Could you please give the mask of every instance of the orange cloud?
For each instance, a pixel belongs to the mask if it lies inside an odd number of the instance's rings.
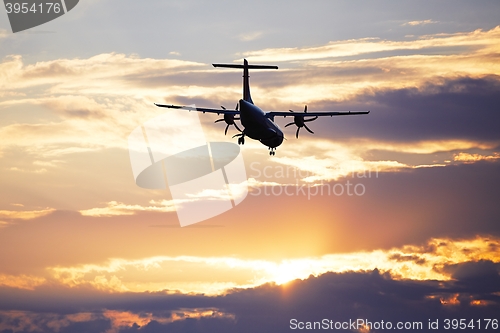
[[[452,296],[444,297],[440,298],[440,302],[442,305],[449,306],[455,306],[460,305],[460,300],[458,299],[459,295],[457,292],[456,294],[450,295]]]
[[[189,256],[169,257],[161,256],[135,260],[119,259],[111,259],[108,263],[65,267],[53,267],[48,269],[52,278],[65,285],[73,286],[82,285],[91,285],[98,289],[117,292],[128,291],[140,292],[147,291],[175,290],[185,293],[203,293],[209,295],[222,294],[233,288],[248,288],[271,282],[282,284],[295,279],[305,279],[312,275],[316,276],[329,272],[366,271],[377,269],[383,272],[388,272],[396,279],[427,280],[451,280],[451,274],[442,268],[447,266],[471,261],[488,260],[500,263],[500,256],[495,249],[500,247],[500,239],[485,237],[478,237],[470,240],[431,239],[428,243],[421,246],[408,246],[386,250],[326,255],[319,257],[301,258],[278,261],[252,260],[224,257],[197,257]],[[203,276],[197,274],[200,270],[204,272]]]
[[[55,211],[55,209],[51,208],[47,208],[42,210],[22,211],[21,211],[0,210],[0,218],[9,219],[29,220],[32,219],[47,215]]]
[[[176,211],[176,207],[173,200],[164,200],[158,203],[154,201],[149,202],[152,204],[160,204],[158,205],[145,206],[137,205],[129,205],[113,201],[107,203],[106,207],[98,208],[93,208],[79,211],[82,215],[87,216],[106,216],[129,215],[133,215],[139,212],[147,211],[154,212],[171,212]]]
[[[180,309],[171,313],[167,316],[161,316],[150,313],[145,313],[137,314],[129,312],[107,310],[103,312],[104,317],[110,319],[112,323],[112,329],[108,330],[107,333],[114,333],[125,327],[131,327],[135,325],[142,327],[148,325],[152,320],[164,324],[171,323],[177,321],[189,319],[212,318],[235,320],[235,315],[221,311],[217,309]]]
[[[500,154],[498,153],[494,153],[493,155],[489,155],[473,154],[461,152],[462,153],[455,154],[454,157],[454,161],[462,162],[467,163],[473,163],[478,161],[489,160],[495,160],[500,159]]]
[[[488,31],[477,30],[469,33],[442,34],[422,36],[420,39],[412,41],[395,41],[381,40],[377,38],[364,38],[330,42],[326,45],[309,48],[273,48],[245,53],[246,58],[250,61],[257,62],[267,62],[298,61],[351,56],[386,51],[409,50],[422,50],[426,48],[436,47],[459,46],[476,46],[480,47],[480,51],[497,49],[500,36],[500,25]],[[433,21],[413,21],[415,25],[424,22],[430,23]]]
[[[26,65],[18,55],[5,58],[0,64],[0,108],[36,107],[43,113],[50,115],[49,120],[36,123],[8,123],[0,129],[0,153],[8,147],[22,147],[44,157],[73,152],[94,151],[110,148],[126,148],[126,136],[138,125],[163,112],[154,107],[152,103],[167,100],[173,104],[182,95],[185,99],[234,100],[241,96],[241,85],[229,86],[215,81],[218,70],[204,68],[205,64],[171,59],[154,59],[112,53],[98,55],[84,59],[59,59]],[[251,61],[302,61],[298,66],[280,70],[285,77],[290,77],[286,85],[278,85],[272,88],[260,86],[258,80],[252,84],[254,95],[259,95],[259,103],[264,106],[282,109],[294,104],[322,102],[326,99],[338,101],[347,100],[361,94],[372,94],[378,90],[412,87],[423,88],[431,82],[439,83],[447,79],[461,76],[480,77],[493,74],[500,74],[494,55],[499,52],[500,26],[487,31],[478,30],[466,33],[429,35],[413,41],[393,41],[373,39],[363,39],[338,41],[314,48],[272,49],[257,50],[246,54]],[[173,75],[193,77],[188,83],[161,83],[153,84],[158,77]],[[463,47],[457,51],[440,54],[425,54],[425,49],[436,47]],[[214,81],[210,83],[199,83],[194,74],[207,72],[214,73]],[[415,54],[406,56],[390,55],[385,53],[413,49]],[[363,59],[365,54],[385,51],[383,57]],[[340,56],[359,56],[357,60],[338,60]],[[342,75],[341,80],[331,80],[332,75]]]
[[[38,286],[42,285],[46,283],[46,279],[42,277],[31,276],[23,275],[10,275],[0,274],[0,286],[4,286],[21,289],[34,290]]]

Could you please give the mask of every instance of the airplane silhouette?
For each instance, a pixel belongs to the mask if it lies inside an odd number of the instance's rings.
[[[276,116],[282,117],[293,116],[295,121],[284,126],[287,127],[295,124],[297,126],[296,137],[298,139],[299,131],[303,127],[312,134],[315,133],[305,124],[316,119],[321,116],[335,116],[367,114],[371,111],[357,111],[357,112],[345,111],[307,112],[307,104],[302,112],[295,112],[289,109],[289,112],[275,111],[265,112],[255,105],[252,100],[250,92],[249,79],[249,69],[278,69],[278,66],[258,65],[249,65],[245,58],[243,65],[235,64],[213,64],[214,67],[233,68],[243,69],[243,98],[240,99],[234,110],[230,110],[223,107],[220,109],[202,108],[186,106],[158,104],[155,102],[155,106],[176,109],[185,109],[191,111],[195,111],[221,114],[225,117],[214,122],[218,122],[225,121],[227,125],[225,129],[225,135],[227,133],[229,126],[234,125],[237,130],[242,132],[233,136],[238,138],[238,144],[244,145],[246,135],[252,139],[260,141],[263,145],[267,146],[270,151],[270,155],[275,155],[275,149],[283,143],[284,135],[280,127],[273,121]],[[243,130],[238,127],[234,120],[240,120]]]

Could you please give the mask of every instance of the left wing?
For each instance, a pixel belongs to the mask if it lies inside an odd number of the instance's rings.
[[[206,113],[206,112],[210,113],[223,114],[230,114],[235,115],[240,113],[238,110],[224,109],[199,108],[197,107],[188,106],[168,105],[154,103],[157,107],[161,107],[175,109],[183,109],[191,111],[196,111]]]
[[[336,111],[314,112],[292,112],[276,111],[266,112],[266,116],[271,119],[274,119],[275,116],[281,116],[285,117],[289,116],[291,117],[300,116],[304,117],[305,116],[313,116],[317,117],[322,116],[332,116],[354,115],[367,114],[371,112],[369,111]]]

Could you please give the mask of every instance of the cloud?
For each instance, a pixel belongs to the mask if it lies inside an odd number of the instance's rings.
[[[457,282],[457,286],[464,289],[469,289],[470,292],[480,293],[485,294],[497,292],[498,286],[500,282],[500,263],[489,260],[477,260],[456,264],[449,264],[444,266],[443,270],[452,276]]]
[[[500,246],[500,242],[497,238],[480,237],[468,240],[432,239],[420,247],[415,245],[389,249],[338,254],[330,254],[319,257],[298,258],[278,261],[241,259],[228,257],[206,257],[184,256],[173,257],[161,256],[133,260],[127,259],[111,259],[102,264],[88,264],[68,267],[58,266],[45,268],[49,275],[40,278],[20,276],[16,284],[15,277],[5,277],[3,285],[24,289],[32,289],[46,282],[62,284],[69,287],[90,286],[98,290],[118,292],[142,292],[177,291],[185,294],[200,293],[207,295],[222,295],[235,288],[253,288],[266,283],[284,284],[296,279],[305,279],[312,275],[317,276],[330,272],[369,271],[375,269],[385,272],[396,279],[409,280],[438,280],[445,281],[454,278],[462,278],[453,267],[472,261],[485,261],[498,263],[500,259],[495,249]],[[195,273],[201,269],[204,273],[203,277]]]
[[[380,173],[397,172],[425,167],[441,167],[454,165],[462,163],[473,163],[484,160],[495,161],[498,155],[495,151],[492,155],[471,154],[464,152],[479,149],[487,151],[495,150],[500,142],[486,143],[479,141],[453,140],[444,140],[413,142],[389,142],[359,139],[344,140],[343,142],[335,142],[331,140],[306,138],[294,143],[293,149],[288,150],[285,156],[278,156],[273,159],[273,164],[254,161],[250,164],[249,174],[260,182],[268,181],[270,183],[263,186],[276,186],[272,182],[288,185],[293,184],[298,186],[302,182],[319,184],[321,182],[336,181],[344,177],[361,178],[378,178]],[[404,163],[399,161],[402,156],[414,155],[415,157]],[[435,158],[437,153],[441,154],[440,159]],[[391,159],[383,159],[384,155],[393,158]],[[260,184],[248,184],[255,187]],[[378,153],[375,158],[373,152]],[[426,156],[432,156],[431,160]],[[312,156],[311,151],[315,151]]]
[[[234,322],[234,315],[226,313],[217,309],[198,309],[179,309],[176,311],[170,311],[140,312],[109,310],[67,314],[47,313],[37,313],[25,311],[0,311],[0,327],[1,331],[16,332],[94,332],[117,333],[123,330],[138,329],[156,325],[163,327],[179,321],[194,320],[199,321],[204,318],[226,322]]]
[[[256,32],[252,32],[241,34],[238,37],[240,40],[245,42],[249,41],[253,41],[258,39],[262,37],[263,33],[262,31],[254,31]]]
[[[113,330],[109,333],[118,332],[122,329],[131,328],[138,328],[145,327],[153,323],[157,323],[162,325],[167,325],[179,321],[194,320],[198,320],[205,318],[227,321],[231,322],[235,320],[235,316],[229,313],[226,313],[217,309],[180,309],[177,311],[173,311],[167,314],[147,313],[138,314],[133,312],[114,311],[108,310],[103,313],[105,317],[110,319]]]
[[[437,21],[434,21],[430,19],[426,19],[428,20],[412,21],[410,21],[403,24],[401,25],[404,26],[411,26],[424,25],[438,23]]]
[[[456,161],[461,161],[465,163],[473,163],[478,161],[487,160],[495,160],[500,158],[499,154],[495,152],[493,155],[489,155],[475,154],[466,153],[460,152],[462,153],[455,154],[454,159]]]
[[[149,211],[150,212],[172,212],[176,211],[176,206],[173,200],[164,200],[160,202],[151,201],[152,206],[130,205],[113,201],[107,203],[106,207],[100,208],[94,208],[82,210],[78,211],[84,216],[112,216],[129,215],[133,215],[139,212]]]
[[[64,332],[72,329],[75,333],[76,329],[93,330],[98,329],[103,332],[111,327],[110,323],[104,314],[90,313],[64,314],[60,314],[52,313],[48,314],[18,311],[0,311],[0,316],[1,320],[0,327],[3,331],[12,332]],[[108,332],[112,332],[110,329]]]
[[[46,208],[41,210],[21,211],[0,210],[0,219],[19,220],[29,220],[48,215],[49,214],[55,211],[55,209],[51,208]]]
[[[0,65],[1,71],[0,84],[3,94],[0,104],[2,108],[39,109],[41,116],[40,122],[8,122],[0,129],[1,149],[14,146],[30,148],[34,146],[41,156],[49,151],[59,151],[63,145],[71,145],[75,148],[98,150],[113,147],[125,147],[124,138],[139,124],[158,114],[158,109],[153,106],[152,102],[162,100],[162,94],[148,89],[144,90],[140,84],[132,85],[127,82],[127,77],[139,74],[143,77],[153,76],[199,68],[201,64],[179,60],[168,60],[142,59],[132,56],[111,53],[98,55],[87,59],[61,59],[25,65],[21,56],[11,56],[4,59]]]
[[[492,135],[493,121],[485,121],[486,117],[473,117],[471,121],[487,127],[487,131],[477,131],[469,125],[471,107],[482,113],[488,112],[498,95],[498,80],[493,74],[498,74],[495,58],[499,28],[490,30],[450,35],[423,36],[421,40],[405,42],[368,40],[340,41],[337,45],[377,45],[383,50],[410,48],[420,50],[431,45],[446,45],[450,47],[464,47],[442,54],[395,55],[391,54],[373,58],[366,57],[356,60],[307,60],[307,66],[295,66],[252,81],[253,92],[263,107],[283,109],[306,102],[315,109],[372,109],[372,115],[349,120],[364,137],[393,136],[422,140],[429,134],[446,136],[451,128],[456,127],[454,134],[464,133],[479,136]],[[13,110],[35,108],[44,116],[40,122],[9,122],[0,129],[1,151],[11,147],[22,147],[45,157],[59,153],[69,152],[69,147],[75,150],[98,151],[110,148],[126,149],[125,137],[138,125],[159,114],[159,110],[150,103],[165,100],[170,103],[197,101],[213,105],[220,100],[233,100],[239,97],[241,84],[236,74],[227,71],[205,70],[202,64],[178,60],[159,60],[111,53],[98,55],[85,59],[60,59],[25,65],[21,56],[7,57],[0,65],[2,69],[0,84],[4,95],[0,106]],[[337,132],[323,131],[331,121],[314,122],[319,134],[332,133],[334,138]],[[437,110],[422,117],[421,109]],[[308,49],[298,50],[297,54],[308,54]],[[345,134],[346,128],[341,126],[339,133]],[[329,48],[325,46],[318,49],[320,53]],[[216,127],[206,124],[209,132]],[[347,120],[336,119],[340,124]]]
[[[325,318],[327,325],[341,325],[345,322],[363,320],[354,328],[361,329],[365,325],[380,325],[382,321],[395,326],[408,323],[411,327],[421,327],[420,332],[431,332],[429,321],[438,321],[441,328],[451,312],[455,316],[485,324],[485,318],[495,318],[499,308],[498,283],[489,291],[481,290],[480,284],[462,285],[456,281],[412,281],[395,279],[376,269],[364,272],[328,273],[302,280],[296,280],[284,285],[266,284],[255,288],[234,290],[224,296],[210,297],[199,295],[187,295],[156,293],[127,293],[123,294],[98,292],[75,288],[38,290],[39,295],[30,291],[2,292],[0,308],[17,296],[13,303],[18,311],[1,311],[2,325],[16,332],[23,330],[30,332],[41,329],[45,332],[66,332],[65,328],[75,331],[77,322],[89,327],[93,322],[100,332],[163,332],[167,331],[214,332],[289,332],[293,323],[322,322]],[[54,295],[42,307],[34,301],[50,292]],[[479,279],[485,274],[478,274]]]
[[[127,204],[115,201],[107,202],[105,207],[97,207],[88,209],[78,210],[84,216],[100,217],[101,216],[119,216],[134,215],[141,212],[156,212],[160,213],[173,212],[177,211],[183,205],[190,202],[204,202],[208,204],[214,200],[230,200],[242,197],[246,195],[247,186],[251,183],[252,185],[256,186],[255,180],[251,180],[236,184],[228,184],[230,190],[230,194],[226,188],[220,190],[206,189],[191,193],[186,194],[187,199],[155,200],[149,200],[149,206],[144,206],[136,204]]]
[[[11,167],[10,169],[11,171],[26,172],[30,172],[39,174],[47,172],[47,169],[43,168],[34,170],[22,169],[21,169],[17,167]]]
[[[74,82],[80,86],[90,83],[88,79],[106,78],[108,80],[119,80],[123,77],[129,75],[148,72],[150,74],[157,71],[160,73],[167,73],[170,71],[198,67],[202,65],[198,63],[171,59],[162,59],[160,60],[147,58],[143,59],[133,56],[127,56],[123,54],[111,53],[106,54],[101,54],[85,59],[61,59],[50,61],[40,62],[30,65],[24,65],[21,56],[15,56],[7,57],[2,67],[10,70],[4,73],[4,77],[9,78],[10,82],[8,87],[13,88],[27,86],[33,86],[39,84],[57,84],[55,91],[59,89],[63,90],[67,87],[74,87],[73,83],[67,81],[61,82],[66,76],[77,76],[84,78],[83,82]],[[118,75],[116,69],[121,69]],[[1,83],[6,84],[5,80]],[[100,86],[101,82],[96,84]]]
[[[260,77],[264,76],[266,80],[264,85],[253,79],[252,84],[254,95],[263,96],[258,99],[268,107],[283,108],[289,109],[291,104],[310,104],[327,98],[335,102],[348,101],[346,110],[355,110],[353,103],[359,96],[370,96],[378,91],[411,88],[424,89],[429,83],[437,85],[445,79],[451,80],[462,77],[481,78],[487,75],[500,75],[496,63],[500,26],[488,31],[477,31],[456,34],[423,36],[419,39],[410,41],[392,41],[373,39],[365,39],[330,42],[329,44],[312,48],[294,48],[266,49],[249,52],[244,55],[251,62],[286,62],[277,73],[259,73]],[[273,94],[268,94],[271,87]],[[289,105],[282,105],[285,100]]]
[[[62,314],[52,313],[46,314],[23,311],[0,311],[0,329],[12,332],[17,332],[21,331],[28,332],[81,332],[97,332],[96,329],[100,332],[111,333],[117,333],[124,329],[137,328],[144,327],[151,323],[157,323],[163,326],[179,321],[192,320],[199,320],[202,318],[208,318],[226,321],[234,321],[234,315],[228,314],[216,309],[180,309],[176,311],[166,312],[157,311],[154,313],[146,312],[138,313],[127,311],[106,310],[102,311],[87,312],[83,312],[71,314]]]
[[[339,117],[314,123],[315,138],[306,133],[293,143],[293,128],[286,136],[291,136],[273,160],[266,160],[266,166],[304,171],[306,180],[334,180],[352,174],[383,169],[383,178],[361,179],[368,190],[365,196],[357,198],[340,197],[250,198],[247,204],[219,219],[217,223],[234,227],[201,235],[195,227],[181,234],[169,224],[176,217],[168,212],[173,207],[159,199],[164,193],[137,191],[127,169],[126,138],[132,129],[164,111],[153,108],[151,101],[216,103],[241,97],[240,74],[206,70],[199,64],[173,64],[159,60],[111,54],[82,59],[60,59],[27,66],[20,57],[7,58],[1,65],[5,91],[0,106],[11,111],[34,112],[39,118],[7,119],[0,133],[7,171],[20,177],[20,170],[29,170],[29,165],[46,168],[43,178],[27,178],[31,186],[59,178],[40,195],[71,211],[30,217],[21,224],[2,228],[2,253],[16,252],[16,257],[2,256],[5,291],[41,290],[53,284],[85,289],[102,295],[152,292],[144,295],[148,304],[152,295],[166,289],[210,295],[227,294],[231,288],[245,287],[256,293],[279,289],[255,288],[265,282],[284,284],[296,278],[320,277],[326,272],[359,272],[349,277],[364,277],[362,271],[376,268],[399,287],[409,278],[423,288],[430,279],[442,279],[450,289],[429,292],[426,305],[457,299],[463,307],[494,302],[494,296],[472,297],[470,291],[474,283],[452,281],[451,265],[485,261],[499,262],[491,249],[461,256],[474,246],[472,240],[462,247],[446,237],[469,237],[477,234],[498,236],[497,217],[498,131],[495,126],[499,81],[495,58],[496,49],[489,39],[496,31],[477,32],[478,45],[472,43],[472,34],[425,37],[413,55],[392,54],[392,48],[401,53],[406,45],[393,44],[371,59],[361,49],[361,59],[326,58],[286,64],[291,68],[268,74],[256,72],[252,77],[253,94],[266,108],[301,109],[305,101],[315,109],[372,109],[367,117]],[[255,187],[297,185],[293,179],[274,179],[253,178]],[[144,315],[143,330],[166,329],[159,317]],[[255,260],[270,253],[290,253],[288,260]],[[199,297],[204,308],[225,309],[211,298]],[[252,222],[252,229],[246,229],[246,216],[254,216],[256,204],[263,219]],[[132,323],[142,317],[135,312],[121,329],[138,330]],[[189,252],[198,244],[205,244],[206,257]],[[5,308],[23,308],[7,296]],[[402,244],[426,242],[424,247],[405,248]],[[382,43],[376,40],[355,40],[351,44]],[[221,129],[207,124],[208,131],[219,136]],[[227,248],[231,248],[243,257],[227,257]],[[439,55],[425,53],[440,43]],[[112,319],[95,319],[108,329]],[[78,188],[77,194],[66,196],[65,188]],[[167,324],[185,328],[191,320]],[[24,201],[27,192],[11,191]],[[153,223],[172,229],[146,228]],[[248,144],[245,153],[259,155]],[[37,247],[37,257],[24,249]],[[223,312],[247,318],[238,311]],[[187,308],[202,308],[193,301]],[[20,163],[29,157],[38,162]],[[352,253],[330,255],[341,250]],[[205,115],[206,124],[215,120]],[[65,168],[52,169],[64,162]],[[180,130],[190,131],[185,123]],[[22,177],[38,176],[27,172]],[[205,324],[210,318],[197,319]]]
[[[417,55],[419,51],[429,48],[441,47],[474,46],[479,47],[479,53],[496,49],[500,31],[500,27],[496,27],[488,31],[477,30],[473,32],[467,33],[443,34],[422,36],[420,39],[413,41],[394,41],[380,40],[376,38],[364,38],[331,42],[323,46],[308,48],[273,48],[250,52],[245,53],[245,57],[250,61],[257,62],[272,62],[313,60],[327,58],[334,58],[359,55],[379,52],[405,50],[414,50]]]
[[[488,74],[498,74],[495,57],[500,28],[490,30],[450,35],[423,36],[420,40],[403,42],[366,39],[335,42],[326,46],[309,49],[298,49],[293,52],[308,59],[307,67],[294,67],[274,73],[263,83],[258,80],[253,82],[254,94],[260,96],[261,103],[271,105],[284,102],[301,104],[305,100],[310,102],[323,99],[328,96],[337,101],[352,99],[355,95],[366,94],[378,90],[421,86],[440,77],[454,78],[458,75],[476,77]],[[86,59],[59,59],[25,66],[20,56],[7,57],[2,64],[3,79],[0,78],[3,93],[14,96],[25,93],[26,88],[41,93],[36,99],[13,98],[0,103],[4,106],[31,103],[41,103],[50,109],[54,108],[69,117],[107,117],[109,121],[121,123],[125,120],[113,111],[118,110],[130,113],[137,110],[139,99],[147,98],[149,102],[167,99],[173,103],[180,97],[195,99],[201,97],[210,100],[233,99],[236,91],[240,91],[240,83],[236,76],[228,71],[204,70],[202,64],[176,60],[141,59],[135,56],[126,56],[122,54],[102,54]],[[361,59],[345,61],[332,59],[331,48],[351,49],[360,55],[365,54],[365,45],[369,53],[372,48],[378,53],[393,50],[421,50],[431,47],[447,47],[452,49],[441,54],[417,54],[411,55],[385,54],[374,58],[365,56]],[[274,84],[272,98],[266,97],[266,82]],[[307,54],[319,54],[320,58],[326,57],[330,60],[311,61]],[[277,55],[287,54],[281,48],[274,51]],[[268,54],[270,50],[259,50],[254,54]],[[332,81],[332,75],[343,80]],[[140,110],[147,112],[144,104]],[[256,57],[255,61],[266,60]],[[283,60],[291,62],[296,58]]]
[[[0,274],[0,286],[14,288],[30,290],[34,290],[38,286],[45,284],[48,281],[42,277],[23,275],[12,275]]]
[[[256,179],[259,185],[250,192],[245,201],[235,209],[219,218],[201,223],[200,228],[180,228],[174,212],[134,211],[134,214],[104,217],[83,216],[78,212],[61,210],[30,220],[8,224],[0,232],[0,253],[16,253],[16,256],[0,256],[1,274],[49,278],[53,275],[45,269],[49,266],[69,269],[87,265],[102,267],[76,280],[81,285],[93,283],[103,288],[120,288],[121,285],[132,290],[178,289],[217,292],[233,286],[252,285],[260,278],[285,280],[287,276],[308,276],[310,267],[321,273],[323,256],[334,253],[359,253],[376,263],[374,251],[400,248],[408,244],[426,244],[432,238],[470,239],[471,235],[500,236],[496,222],[500,210],[495,199],[498,197],[499,164],[493,161],[480,161],[473,164],[456,164],[444,168],[418,168],[402,172],[380,172],[378,178],[357,178],[358,175],[324,184],[332,188],[336,183],[346,189],[346,181],[350,180],[352,192],[354,185],[363,184],[365,193],[361,196],[345,194],[337,196],[311,187],[311,194],[309,198],[306,186],[303,193],[289,187],[290,197],[282,190],[280,184],[291,184],[296,187],[296,180],[256,178],[255,171],[248,168],[248,176]],[[231,270],[226,264],[212,266],[183,262],[161,261],[164,264],[155,273],[144,273],[145,278],[134,276],[134,265],[127,266],[121,279],[121,273],[108,272],[108,261],[115,259],[176,258],[188,255],[197,258],[228,258],[228,249],[245,263],[247,258],[279,262],[283,259],[314,259],[305,269],[295,269],[292,264],[280,275],[279,265],[268,266],[274,269],[254,269],[251,266]],[[161,207],[161,196],[166,194],[150,191],[136,196],[136,202],[125,197],[124,204]],[[92,200],[87,200],[81,209],[106,206],[106,204],[92,205],[92,201],[107,202],[92,187],[89,192]],[[135,184],[129,178],[130,186],[111,190],[111,197],[122,197],[121,192],[133,193]],[[32,206],[24,192],[20,191],[23,204]],[[123,180],[117,178],[116,183],[126,182],[130,175],[123,170]],[[103,175],[105,180],[117,173],[114,168]],[[169,270],[169,264],[179,268],[180,276]],[[76,198],[79,199],[86,190],[85,181]],[[206,278],[195,272],[205,266]],[[266,172],[275,173],[270,164],[261,165],[267,167]],[[194,250],[203,243],[202,256]],[[65,194],[56,193],[55,198],[73,197]],[[37,256],[26,249],[37,248]],[[400,253],[401,256],[414,255],[414,252]],[[151,197],[157,197],[154,204],[148,203]],[[449,251],[460,253],[460,246]],[[300,171],[290,167],[290,177],[294,177],[293,170]],[[496,260],[487,256],[476,259]],[[186,275],[200,280],[186,280]],[[195,270],[182,267],[182,262]],[[9,191],[11,197],[17,192]],[[259,207],[258,216],[254,207]],[[255,246],[256,238],[260,246]],[[428,272],[426,265],[422,269]]]
[[[494,110],[499,101],[500,82],[497,76],[490,76],[482,78],[474,79],[470,78],[446,79],[438,83],[427,83],[425,87],[415,88],[391,89],[368,92],[350,101],[341,101],[325,100],[314,105],[314,110],[322,109],[331,110],[367,110],[371,110],[371,114],[354,118],[344,117],[337,117],[333,120],[327,119],[310,123],[311,128],[315,130],[316,135],[342,141],[348,138],[358,137],[374,140],[388,141],[388,145],[406,145],[409,141],[416,145],[422,140],[422,151],[434,149],[435,141],[456,141],[456,149],[467,149],[467,141],[474,141],[476,145],[493,147],[498,145],[500,137],[491,122],[496,120],[500,116]],[[459,142],[465,145],[461,148]],[[449,143],[449,148],[453,149]],[[425,148],[428,143],[429,147]]]

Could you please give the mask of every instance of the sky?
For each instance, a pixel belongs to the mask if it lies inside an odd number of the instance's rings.
[[[22,32],[13,34],[5,10],[0,12],[0,332],[103,332],[290,332],[309,328],[364,332],[380,332],[390,329],[427,332],[457,327],[464,318],[464,331],[494,330],[500,319],[500,135],[500,4],[496,1],[312,1],[175,1],[85,0],[60,18]],[[198,135],[184,112],[155,108],[154,103],[234,108],[242,93],[240,70],[213,68],[211,63],[241,63],[245,58],[252,64],[277,65],[279,70],[251,72],[252,100],[265,111],[302,111],[307,104],[309,111],[370,110],[369,116],[325,117],[308,123],[314,135],[302,129],[297,140],[294,126],[283,128],[293,118],[275,119],[287,138],[272,157],[264,145],[247,139],[241,151],[246,171],[248,194],[240,204],[224,213],[188,227],[180,227],[172,192],[136,186],[129,153],[128,139],[133,130],[158,116],[166,116],[174,132],[188,140]],[[224,136],[224,123],[213,123],[221,116],[200,113],[202,132],[208,141],[236,142],[234,127]]]

